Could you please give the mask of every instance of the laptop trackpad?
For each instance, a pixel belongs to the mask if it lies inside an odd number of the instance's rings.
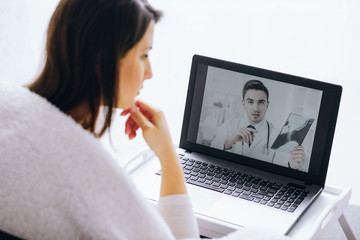
[[[195,210],[201,211],[210,209],[221,197],[208,191],[208,190],[197,187],[194,187],[190,185],[188,185],[188,189],[189,195],[191,198],[194,210],[197,211]]]

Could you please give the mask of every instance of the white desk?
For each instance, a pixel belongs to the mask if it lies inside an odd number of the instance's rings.
[[[321,239],[337,220],[339,222],[345,234],[349,240],[355,240],[357,239],[343,214],[348,205],[351,194],[351,188],[340,189],[335,187],[326,186],[322,193],[299,220],[295,227],[290,231],[289,235],[293,240],[316,239]],[[200,215],[197,215],[201,235],[213,238],[223,236],[241,227],[220,220]],[[150,158],[154,155],[148,151],[144,151],[135,156],[125,167],[130,174],[135,171],[140,167]],[[154,205],[157,202],[150,200]]]
[[[290,237],[295,240],[316,239],[321,239],[337,220],[338,220],[346,235],[349,240],[353,240],[357,239],[351,229],[344,215],[343,214],[348,205],[351,194],[351,188],[341,189],[326,186],[322,193],[301,218],[289,234]],[[238,227],[234,225],[202,216],[198,216],[200,231],[203,236],[212,237],[219,237],[232,231]]]
[[[351,188],[342,189],[326,186],[323,192],[319,197],[312,205],[290,233],[293,239],[321,239],[327,231],[331,228],[334,223],[338,220],[344,231],[344,232],[348,239],[356,239],[356,238],[349,225],[343,213],[346,209],[348,205],[351,194]],[[305,228],[308,231],[304,231]]]

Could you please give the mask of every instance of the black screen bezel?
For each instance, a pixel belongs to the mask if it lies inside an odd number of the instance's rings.
[[[236,63],[217,59],[198,55],[194,55],[192,61],[190,76],[180,141],[180,147],[189,151],[194,152],[202,153],[229,161],[236,162],[248,166],[268,171],[285,176],[295,178],[306,182],[324,187],[334,134],[342,91],[342,87],[338,85],[278,72]],[[190,119],[200,119],[200,109],[196,109],[202,102],[204,94],[204,86],[197,82],[197,75],[202,73],[198,72],[199,67],[210,66],[278,81],[282,82],[319,90],[323,91],[320,107],[318,122],[319,124],[316,129],[315,134],[313,150],[311,154],[310,161],[309,172],[304,172],[295,170],[254,159],[236,154],[223,151],[188,141],[188,132],[197,132],[196,125],[190,125]]]

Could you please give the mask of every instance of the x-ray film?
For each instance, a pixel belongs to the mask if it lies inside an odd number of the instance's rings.
[[[279,134],[273,144],[271,148],[275,150],[289,153],[293,151],[295,147],[301,145],[309,130],[314,120],[313,118],[308,118],[294,113],[290,113],[288,118],[281,130]]]

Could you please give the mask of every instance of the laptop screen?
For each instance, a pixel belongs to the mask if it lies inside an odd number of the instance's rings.
[[[201,152],[227,160],[301,179],[313,181],[320,185],[324,182],[328,164],[341,93],[341,87],[330,84],[267,70],[195,55],[193,60],[181,139],[180,146],[191,151]]]

